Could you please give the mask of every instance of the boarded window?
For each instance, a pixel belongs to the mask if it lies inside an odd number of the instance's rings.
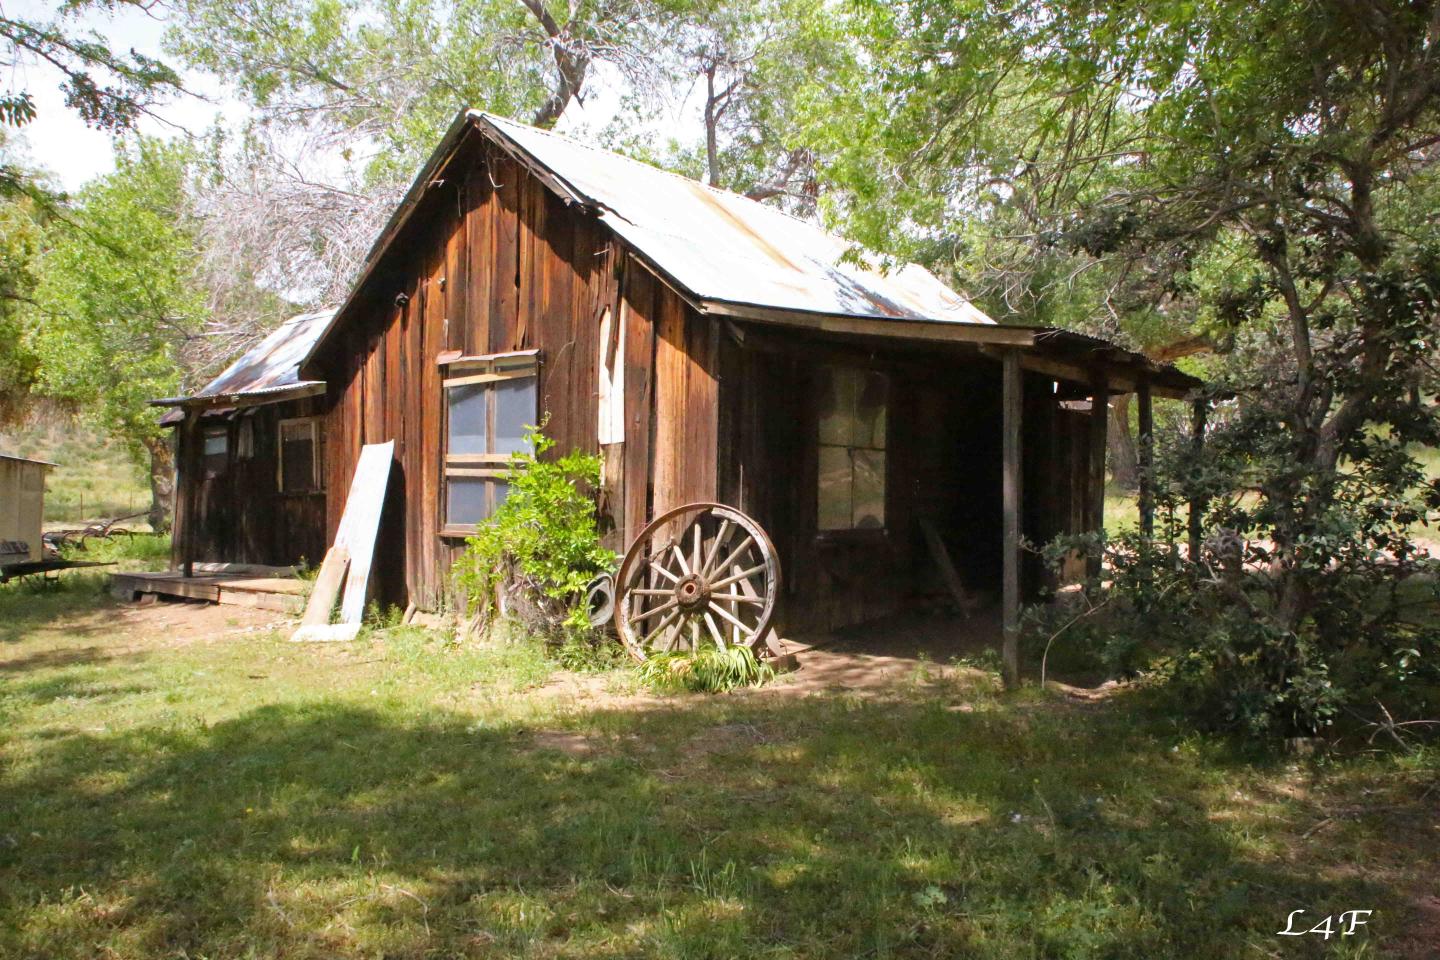
[[[202,467],[204,476],[208,479],[214,478],[224,473],[228,464],[228,429],[224,427],[207,427],[202,433]]]
[[[238,423],[235,447],[235,460],[248,460],[253,458],[255,454],[253,410],[246,413]]]
[[[607,307],[603,310],[600,321],[599,340],[598,443],[605,445],[624,442],[625,437],[624,408],[624,337],[622,324],[612,323],[612,311]]]
[[[441,533],[458,536],[472,533],[477,525],[489,518],[508,497],[510,464],[517,455],[533,452],[526,436],[538,420],[537,362],[534,352],[454,359],[446,364],[445,394],[446,410],[444,519]]]
[[[888,380],[884,374],[848,367],[834,367],[823,370],[818,383],[818,449],[817,524],[820,531],[883,529],[885,524],[886,463]]]
[[[322,489],[322,476],[318,419],[314,418],[299,418],[280,421],[279,428],[278,485],[281,492],[289,494],[317,492]]]

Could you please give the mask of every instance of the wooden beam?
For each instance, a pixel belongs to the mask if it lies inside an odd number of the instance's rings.
[[[1089,504],[1087,530],[1099,532],[1103,527],[1104,517],[1108,415],[1108,379],[1107,372],[1103,365],[1097,365],[1092,371],[1092,405],[1089,417]],[[1098,555],[1090,559],[1089,574],[1091,578],[1099,577],[1101,570],[1101,559]]]
[[[201,434],[199,428],[200,416],[196,410],[187,410],[180,429],[179,462],[181,494],[177,499],[177,513],[184,511],[180,534],[180,556],[182,572],[186,579],[194,576],[195,547],[198,534],[198,492],[202,477]]]
[[[1192,562],[1198,562],[1201,553],[1203,530],[1203,515],[1207,505],[1204,497],[1196,496],[1190,500],[1188,507],[1188,524],[1189,558]],[[1208,410],[1208,401],[1202,397],[1194,400],[1192,410],[1192,434],[1191,439],[1193,460],[1197,467],[1203,454],[1205,433]]]
[[[1022,472],[1022,448],[1023,377],[1018,350],[1010,349],[1003,356],[1002,485],[1003,538],[1003,598],[1002,603],[1004,679],[1007,687],[1015,688],[1019,681],[1020,567]]]
[[[1146,538],[1154,537],[1154,476],[1153,410],[1150,384],[1147,378],[1142,377],[1137,387],[1138,427],[1137,447],[1139,475],[1139,507],[1141,531]]]
[[[1092,365],[1068,362],[1032,351],[1024,351],[1021,356],[1022,368],[1054,379],[1084,385],[1088,392],[1093,384]],[[1113,364],[1107,364],[1107,388],[1110,393],[1136,392],[1141,376],[1150,377],[1152,395],[1173,399],[1184,399],[1191,389],[1167,385],[1157,380],[1147,371],[1136,372],[1134,368],[1126,369],[1118,368]],[[999,357],[1001,351],[992,347],[980,346],[980,351],[987,355]]]
[[[1011,346],[1031,346],[1034,342],[1034,334],[1031,330],[994,324],[855,317],[727,303],[709,300],[703,302],[703,312],[708,315],[733,317],[754,321],[822,332],[886,338],[961,343],[984,343]]]

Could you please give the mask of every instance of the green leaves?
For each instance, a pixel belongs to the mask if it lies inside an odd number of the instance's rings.
[[[518,456],[511,467],[509,495],[493,516],[466,541],[466,550],[456,562],[452,574],[458,591],[465,598],[471,612],[488,621],[496,612],[497,589],[513,587],[519,595],[540,608],[542,614],[532,626],[548,631],[552,639],[563,639],[563,633],[583,628],[585,621],[582,604],[585,588],[596,575],[614,567],[615,555],[601,546],[593,496],[600,483],[600,458],[577,451],[552,459],[543,458],[555,443],[536,428],[528,436],[535,452]]]
[[[150,399],[174,395],[184,386],[182,374],[185,349],[201,336],[207,315],[205,294],[194,280],[199,251],[194,220],[188,209],[194,154],[188,146],[141,138],[120,154],[116,172],[85,187],[71,211],[54,224],[38,266],[39,279],[28,316],[28,344],[39,360],[39,391],[82,412],[97,425],[138,448],[161,433]]]

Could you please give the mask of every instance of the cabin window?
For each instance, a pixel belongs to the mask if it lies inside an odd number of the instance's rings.
[[[444,450],[445,512],[442,534],[467,535],[499,508],[509,494],[508,471],[517,455],[534,452],[526,436],[538,419],[537,361],[533,352],[482,357],[462,357],[446,363],[445,393],[447,425]]]
[[[818,527],[819,531],[882,530],[885,526],[888,378],[883,374],[851,367],[833,367],[823,370],[818,382]]]
[[[280,421],[277,469],[278,490],[287,494],[311,493],[322,489],[322,468],[320,450],[319,424],[317,418],[294,418]]]
[[[212,479],[224,473],[228,463],[228,429],[223,426],[205,428],[202,435],[202,463],[203,473],[206,479]]]

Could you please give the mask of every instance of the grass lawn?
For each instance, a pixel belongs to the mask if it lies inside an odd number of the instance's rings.
[[[7,958],[480,957],[928,957],[1031,958],[1432,957],[1440,930],[1437,752],[1362,754],[1342,760],[1257,759],[1179,730],[1132,693],[1089,702],[1034,690],[1003,698],[989,673],[923,664],[887,690],[860,695],[777,686],[736,695],[656,697],[635,693],[628,672],[582,677],[561,674],[529,646],[462,647],[413,627],[370,633],[351,645],[292,645],[257,613],[233,608],[112,604],[96,576],[73,575],[59,588],[0,587],[0,955]],[[1277,937],[1292,910],[1314,918],[1356,908],[1376,911],[1354,937]]]

